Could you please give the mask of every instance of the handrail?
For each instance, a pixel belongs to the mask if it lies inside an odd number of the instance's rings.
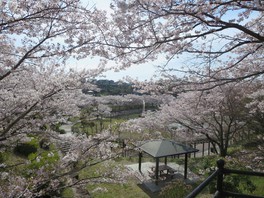
[[[199,194],[213,179],[217,177],[219,170],[219,169],[215,171],[205,180],[191,192],[186,198],[193,198]]]
[[[234,198],[234,197],[241,198],[263,198],[263,196],[249,195],[242,194],[231,192],[225,191],[224,195],[228,197],[230,197],[230,196]]]
[[[264,172],[258,172],[248,171],[240,170],[228,169],[224,169],[224,173],[227,174],[239,174],[246,175],[255,176],[259,176],[264,177]]]
[[[217,166],[219,168],[215,171],[198,186],[188,195],[187,196],[186,198],[194,198],[209,184],[210,184],[213,179],[217,178],[217,190],[214,196],[216,198],[221,198],[230,196],[240,198],[264,198],[263,196],[248,195],[242,194],[226,191],[223,188],[223,175],[228,174],[238,174],[242,175],[259,176],[264,177],[264,173],[262,172],[245,171],[241,170],[228,169],[224,168],[225,162],[223,159],[217,161]]]

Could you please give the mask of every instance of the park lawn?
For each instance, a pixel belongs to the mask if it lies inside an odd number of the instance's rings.
[[[92,197],[97,198],[111,198],[115,197],[122,198],[132,198],[136,197],[143,198],[149,198],[149,196],[138,186],[136,181],[131,178],[131,179],[128,183],[124,184],[112,184],[108,183],[100,184],[90,185],[86,188],[91,192]],[[98,190],[98,189],[102,189],[103,190]]]
[[[264,177],[259,177],[255,176],[251,178],[253,179],[252,180],[256,187],[256,190],[251,194],[254,195],[259,196],[263,196],[264,194],[264,190],[263,186],[264,182]]]
[[[61,196],[63,197],[61,198],[73,198],[74,196],[74,192],[72,188],[67,188],[65,189],[64,189]]]
[[[137,185],[139,182],[133,175],[131,176],[127,176],[126,180],[128,180],[126,182],[122,184],[118,183],[99,183],[91,184],[88,183],[86,189],[91,193],[92,197],[99,198],[110,198],[114,197],[123,198],[132,198],[136,197],[145,198],[150,197]],[[111,167],[113,168],[117,166],[120,166],[120,168],[125,170],[126,168],[123,166],[124,162],[118,160],[117,162],[115,161],[111,161],[100,163],[96,165],[82,170],[79,175],[80,179],[92,177],[95,177],[102,173],[107,169],[111,169]],[[107,166],[104,165],[107,164]]]

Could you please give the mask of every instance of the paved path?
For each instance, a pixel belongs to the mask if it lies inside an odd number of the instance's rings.
[[[138,167],[138,163],[136,164],[126,165],[126,166],[131,172],[133,174],[142,182],[149,180],[151,180],[151,178],[149,175],[148,171],[152,170],[151,169],[151,167],[155,166],[155,163],[153,162],[145,162],[141,164],[141,173],[139,172]],[[171,162],[167,163],[167,165],[176,170],[178,175],[179,174],[184,175],[184,166]],[[195,180],[200,178],[198,176],[194,174],[188,169],[188,178],[191,180]],[[161,166],[164,163],[160,163]]]
[[[73,124],[64,124],[60,126],[60,129],[63,129],[65,132],[65,134],[60,134],[59,136],[67,137],[75,135],[72,133],[71,126],[72,128]]]
[[[191,183],[196,181],[200,179],[199,176],[196,175],[189,170],[188,171],[188,179],[184,179],[184,167],[181,165],[172,162],[166,164],[177,171],[173,177],[166,177],[165,180],[161,180],[157,182],[149,176],[148,170],[149,171],[150,171],[152,166],[156,166],[154,162],[145,162],[141,164],[141,174],[138,170],[138,164],[126,165],[126,166],[136,178],[138,178],[140,182],[139,186],[151,197],[159,197],[158,194],[163,187],[167,185],[172,181],[179,179],[182,180],[187,183]],[[164,163],[160,163],[161,166]]]

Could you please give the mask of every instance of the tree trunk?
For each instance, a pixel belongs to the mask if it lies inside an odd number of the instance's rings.
[[[220,151],[220,155],[221,157],[225,157],[227,154],[227,148],[225,147],[219,147]]]

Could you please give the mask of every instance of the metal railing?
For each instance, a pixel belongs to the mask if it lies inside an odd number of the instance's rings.
[[[212,180],[216,178],[217,180],[216,193],[215,191],[214,198],[236,197],[239,198],[264,198],[264,196],[259,196],[242,194],[226,191],[223,188],[223,183],[224,175],[231,174],[247,175],[252,176],[257,176],[264,177],[264,173],[262,172],[245,171],[229,169],[224,168],[225,162],[223,159],[217,161],[217,166],[219,168],[215,171],[205,180],[190,193],[186,198],[194,198],[201,193],[204,188],[212,182]]]

